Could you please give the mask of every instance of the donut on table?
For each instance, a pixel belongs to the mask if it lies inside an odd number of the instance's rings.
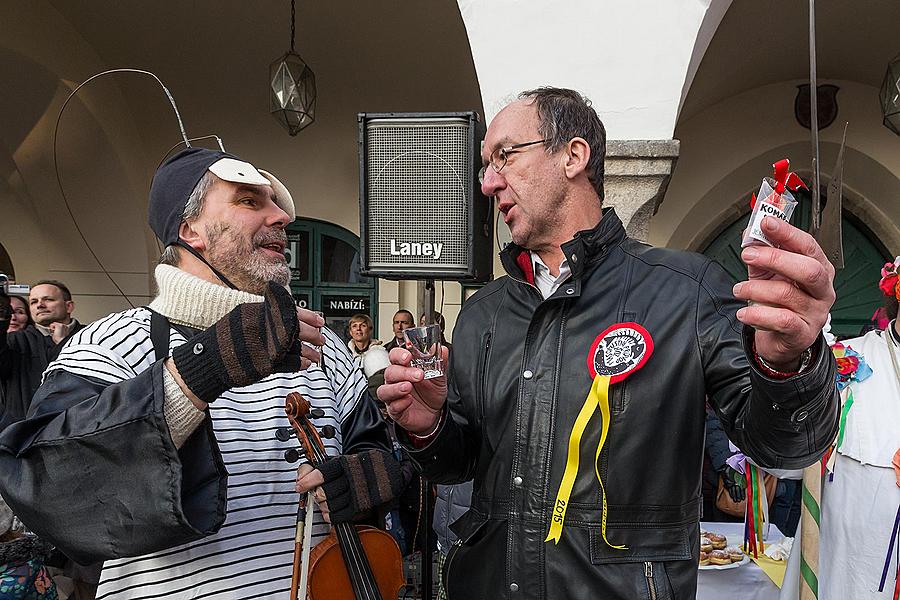
[[[733,562],[740,562],[743,558],[744,555],[742,550],[737,546],[729,546],[724,550],[729,556]]]
[[[726,536],[710,532],[709,532],[706,535],[707,539],[709,539],[712,544],[714,549],[720,550],[725,548],[727,544]]]
[[[709,560],[711,564],[720,565],[728,565],[732,563],[730,556],[723,550],[714,550],[709,553]]]

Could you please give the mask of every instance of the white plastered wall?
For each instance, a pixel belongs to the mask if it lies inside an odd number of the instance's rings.
[[[577,89],[590,98],[606,126],[610,139],[671,139],[689,70],[693,73],[729,1],[721,0],[634,0],[630,2],[611,0],[458,0],[468,34],[481,89],[484,107],[489,120],[516,92],[543,85],[552,85]],[[707,33],[699,36],[705,20]]]
[[[45,278],[61,279],[71,288],[76,304],[75,316],[86,321],[129,306],[99,267],[75,229],[52,174],[52,137],[57,114],[66,96],[75,84],[60,74],[92,74],[106,67],[68,24],[47,2],[37,0],[26,3],[8,3],[3,9],[3,32],[0,43],[5,68],[43,75],[43,86],[27,81],[14,91],[7,88],[0,150],[3,166],[0,188],[0,238],[15,267],[17,279],[26,283]],[[149,300],[148,253],[156,251],[145,227],[146,193],[139,185],[143,175],[130,166],[142,150],[129,115],[115,85],[97,85],[69,104],[59,134],[67,138],[59,157],[60,170],[65,190],[80,227],[106,268],[133,303],[140,304]],[[26,113],[43,110],[26,129],[12,133]]]

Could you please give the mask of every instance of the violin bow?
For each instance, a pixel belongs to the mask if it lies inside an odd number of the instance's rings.
[[[303,568],[303,565],[308,565],[311,551],[311,541],[314,507],[313,491],[309,491],[306,496],[305,503],[307,507],[303,529],[301,559],[301,569],[299,587],[299,597],[304,600],[307,598],[308,577],[309,572],[307,568]]]
[[[295,538],[291,585],[290,600],[298,600],[298,590],[302,582],[305,578],[306,570],[302,568],[306,562],[302,555],[302,546],[305,535],[305,527],[307,515],[312,513],[312,510],[307,510],[308,497],[306,502],[302,500],[298,503],[298,508],[296,521]]]

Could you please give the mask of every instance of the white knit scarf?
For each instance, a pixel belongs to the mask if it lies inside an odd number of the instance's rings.
[[[184,325],[198,329],[206,329],[241,303],[263,302],[263,297],[203,280],[176,267],[168,265],[158,265],[155,270],[155,277],[159,291],[155,299],[149,304],[149,308],[165,316],[173,323]]]

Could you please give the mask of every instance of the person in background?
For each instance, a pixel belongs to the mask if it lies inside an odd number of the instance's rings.
[[[13,318],[5,318],[0,314],[0,387],[3,391],[3,410],[0,416],[0,429],[9,424],[25,418],[35,392],[39,386],[45,369],[57,356],[65,341],[73,334],[83,327],[73,316],[75,305],[68,287],[60,281],[44,280],[31,287],[29,298],[30,314],[35,326],[16,329],[23,321],[18,308]],[[9,307],[9,302],[20,303],[21,299],[3,296],[0,301]],[[13,321],[17,325],[10,331]]]
[[[890,317],[885,307],[881,306],[874,312],[869,322],[862,327],[859,335],[860,337],[873,330],[882,331],[886,329],[890,320]]]
[[[705,451],[710,463],[711,473],[704,474],[711,479],[711,485],[712,494],[710,507],[704,506],[705,511],[709,507],[710,513],[704,512],[704,520],[716,522],[738,522],[744,519],[723,512],[716,506],[719,490],[719,484],[721,480],[723,492],[728,494],[734,503],[739,503],[745,500],[746,494],[744,487],[738,484],[735,479],[736,472],[725,462],[733,453],[730,447],[730,443],[715,412],[711,407],[707,406],[706,413],[706,426]]]
[[[853,361],[840,358],[842,377],[847,384],[841,395],[845,399],[841,429],[833,453],[833,472],[824,477],[820,504],[818,572],[818,600],[887,600],[895,597],[897,567],[896,548],[896,519],[900,505],[900,365],[900,322],[897,318],[900,298],[900,255],[883,267],[879,287],[884,295],[884,308],[890,323],[883,331],[873,330],[860,337],[841,341],[842,346],[858,354]],[[888,561],[888,552],[893,546],[894,552]]]
[[[437,324],[441,330],[441,341],[443,346],[451,350],[452,344],[446,340],[446,324],[444,316],[439,311],[433,311],[432,323]],[[426,326],[426,315],[423,313],[420,317],[419,326]]]
[[[388,352],[395,347],[405,347],[405,341],[402,331],[415,326],[414,318],[411,312],[402,308],[394,314],[392,322],[394,337],[391,341],[387,342],[384,347]]]
[[[10,323],[6,332],[11,333],[22,330],[30,326],[35,326],[29,310],[27,300],[19,296],[13,295],[9,297],[11,306],[10,319]]]
[[[374,329],[374,324],[372,318],[366,314],[360,313],[352,316],[348,324],[349,333],[351,338],[347,345],[358,366],[361,366],[363,357],[370,348],[377,345],[381,345],[380,341],[371,339]]]
[[[470,480],[459,484],[451,485],[436,485],[436,495],[434,512],[432,524],[436,537],[438,556],[438,572],[442,573],[451,548],[459,539],[450,527],[470,509],[473,486],[473,482]],[[447,593],[442,576],[438,580],[439,587],[438,594],[438,600],[447,600]]]
[[[58,600],[58,590],[45,563],[52,550],[52,546],[25,531],[4,500],[0,496],[0,598],[12,600]]]

